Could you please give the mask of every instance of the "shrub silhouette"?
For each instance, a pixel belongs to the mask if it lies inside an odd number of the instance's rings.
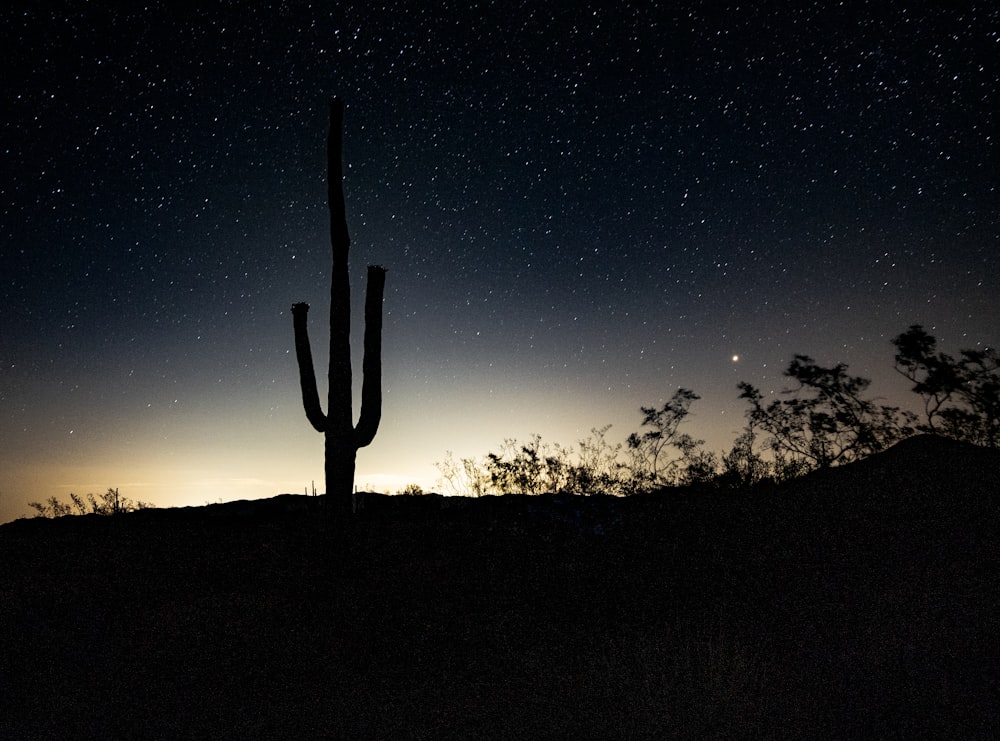
[[[555,493],[582,495],[621,495],[633,493],[642,485],[629,464],[621,460],[622,446],[612,444],[605,438],[609,426],[591,429],[591,436],[578,441],[576,448],[543,442],[540,435],[534,433],[526,443],[510,438],[504,440],[498,452],[490,452],[482,459],[464,458],[456,462],[450,450],[444,461],[435,464],[441,474],[439,484],[448,494],[474,496],[511,494],[532,495]]]
[[[324,414],[320,404],[307,329],[308,304],[299,302],[292,306],[295,343],[305,415],[314,428],[325,435],[325,474],[327,501],[338,502],[340,510],[349,507],[353,490],[357,450],[371,443],[377,431],[381,417],[381,342],[382,306],[386,271],[380,266],[368,266],[365,318],[362,395],[360,416],[357,425],[353,425],[350,337],[350,287],[348,256],[350,240],[346,220],[342,176],[342,137],[343,103],[338,97],[330,102],[330,125],[328,139],[328,195],[332,256],[328,413]]]
[[[112,516],[141,509],[151,509],[154,505],[142,501],[134,502],[129,498],[120,496],[118,489],[109,487],[107,491],[98,497],[91,493],[86,494],[86,500],[82,497],[73,493],[69,493],[70,503],[60,501],[55,495],[51,497],[43,503],[37,502],[29,502],[28,506],[37,511],[35,517],[53,518],[70,515],[94,514]]]
[[[621,459],[622,445],[609,443],[605,436],[610,426],[591,429],[591,436],[578,441],[576,448],[543,442],[540,435],[534,433],[526,443],[510,438],[504,440],[498,452],[489,452],[483,459],[467,458],[456,461],[450,450],[444,460],[435,464],[441,474],[438,484],[450,495],[473,496],[513,494],[532,495],[554,493],[581,495],[623,495],[635,492],[642,484],[629,464]]]
[[[848,375],[846,364],[839,363],[830,368],[821,367],[809,356],[796,354],[783,375],[798,382],[798,389],[783,391],[791,397],[775,400],[765,406],[760,390],[746,382],[739,382],[740,396],[751,404],[747,415],[751,428],[760,429],[770,436],[769,443],[779,465],[800,469],[823,468],[860,459],[882,450],[911,434],[913,417],[895,407],[880,405],[861,396],[870,384],[870,379]]]
[[[757,435],[750,425],[736,438],[730,451],[722,456],[721,469],[718,482],[723,489],[741,489],[751,487],[770,477],[774,470],[773,465],[763,458],[755,449]]]
[[[627,440],[628,448],[635,452],[635,463],[643,478],[653,487],[663,486],[690,478],[691,482],[704,480],[714,468],[714,462],[697,450],[705,441],[693,439],[690,435],[679,433],[679,426],[688,414],[693,401],[700,399],[699,395],[686,388],[678,388],[662,408],[640,407],[643,417],[642,426],[653,428],[642,433],[632,433]],[[666,458],[665,449],[669,447],[673,447],[680,451],[688,465],[684,471],[678,473],[678,460]]]
[[[1000,356],[995,349],[961,351],[959,359],[936,351],[936,340],[916,324],[894,339],[896,370],[914,382],[913,390],[924,398],[925,421],[918,425],[916,415],[865,397],[871,380],[849,374],[846,363],[823,368],[807,355],[796,354],[783,374],[798,386],[783,391],[783,397],[765,404],[762,392],[747,381],[739,383],[740,397],[748,402],[747,424],[728,452],[719,455],[703,449],[704,442],[678,430],[698,394],[680,387],[662,407],[641,407],[643,431],[630,434],[625,447],[608,444],[604,436],[609,427],[591,430],[595,436],[579,442],[579,451],[544,442],[535,434],[525,443],[506,438],[498,453],[490,452],[483,459],[467,458],[456,461],[449,450],[444,462],[435,463],[442,475],[438,483],[451,495],[568,493],[581,494],[628,494],[674,485],[740,490],[765,481],[785,482],[810,471],[856,461],[882,451],[919,431],[943,434],[975,445],[1000,446]],[[668,448],[675,448],[680,457],[667,456]]]
[[[690,403],[700,397],[686,389],[679,389],[662,409],[642,407],[647,423],[658,427],[641,436],[633,432],[625,446],[609,442],[606,437],[610,425],[591,429],[591,436],[578,441],[576,448],[543,442],[540,435],[534,433],[526,443],[510,438],[504,440],[498,452],[489,452],[483,459],[467,458],[456,461],[450,450],[444,461],[435,464],[441,474],[439,485],[451,495],[517,494],[528,495],[559,493],[587,496],[624,496],[676,483],[684,485],[712,482],[718,475],[718,463],[714,454],[701,449],[702,441],[677,432],[677,427],[686,415]],[[681,460],[668,460],[662,449],[669,444],[681,451]]]
[[[892,341],[897,351],[895,355],[895,369],[915,384],[911,389],[923,399],[925,419],[919,426],[920,431],[941,434],[971,443],[993,447],[1000,445],[1000,356],[994,348],[983,350],[962,350],[958,359],[936,350],[936,339],[925,331],[921,325],[912,325]]]

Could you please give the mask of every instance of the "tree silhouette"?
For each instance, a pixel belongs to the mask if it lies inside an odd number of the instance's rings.
[[[640,463],[645,469],[645,473],[653,487],[671,483],[673,471],[677,466],[677,462],[666,457],[664,450],[669,446],[677,448],[686,459],[691,458],[703,442],[685,434],[679,434],[678,427],[688,414],[692,403],[701,397],[694,392],[684,388],[678,388],[670,399],[665,402],[662,408],[648,407],[640,407],[643,417],[642,426],[653,428],[643,433],[632,433],[627,440],[628,447],[636,453]]]
[[[760,391],[749,383],[739,382],[740,398],[748,400],[751,407],[747,414],[750,425],[767,433],[772,451],[783,460],[789,458],[813,468],[822,468],[854,461],[885,449],[895,442],[912,434],[912,416],[895,407],[880,405],[862,396],[871,380],[847,374],[847,365],[840,363],[830,368],[821,367],[808,355],[796,355],[783,375],[798,381],[798,389],[783,391],[791,398],[777,399],[765,405]]]
[[[983,350],[961,350],[959,359],[937,350],[936,339],[925,331],[921,325],[912,325],[892,341],[896,348],[895,369],[915,384],[912,390],[923,398],[925,421],[919,426],[923,431],[945,435],[977,444],[993,447],[1000,445],[1000,356],[994,348]]]
[[[362,395],[360,416],[357,425],[353,425],[350,337],[350,287],[348,256],[350,240],[346,220],[342,176],[342,139],[343,101],[335,97],[330,104],[330,126],[328,138],[328,195],[332,256],[328,413],[324,414],[320,404],[307,329],[308,303],[296,303],[292,307],[295,342],[302,394],[306,417],[315,429],[325,435],[325,462],[326,492],[329,501],[339,503],[341,509],[350,507],[357,450],[371,443],[377,431],[381,416],[381,331],[385,270],[379,266],[368,266],[365,318]]]

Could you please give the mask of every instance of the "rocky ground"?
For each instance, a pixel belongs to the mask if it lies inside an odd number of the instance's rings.
[[[368,495],[359,514],[330,519],[317,498],[288,495],[265,501],[133,513],[125,516],[22,520],[0,527],[0,693],[0,738],[482,738],[925,737],[996,738],[1000,730],[1000,453],[920,436],[872,459],[777,487],[734,493],[674,491],[629,499],[504,497],[469,500]]]

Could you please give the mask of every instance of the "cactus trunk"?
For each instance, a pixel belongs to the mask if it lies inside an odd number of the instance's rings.
[[[325,469],[327,498],[336,510],[349,509],[353,490],[356,454],[358,449],[371,443],[377,431],[381,416],[381,331],[385,270],[378,266],[368,266],[366,298],[362,395],[359,422],[354,426],[352,406],[352,375],[350,341],[350,284],[348,266],[349,238],[343,192],[342,169],[342,133],[343,103],[336,98],[331,101],[328,146],[328,197],[332,254],[332,273],[330,315],[330,346],[328,412],[325,416],[320,405],[307,328],[308,304],[298,303],[292,306],[296,353],[306,417],[315,429],[325,435]]]

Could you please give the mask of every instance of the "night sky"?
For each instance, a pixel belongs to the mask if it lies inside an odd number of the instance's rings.
[[[951,352],[1000,342],[998,147],[1000,12],[993,3],[864,4],[574,2],[422,3],[214,3],[184,12],[163,1],[110,10],[101,3],[3,3],[0,28],[5,58],[0,115],[0,522],[29,512],[27,501],[118,487],[123,495],[165,506],[268,496],[323,485],[323,442],[304,418],[295,363],[290,304],[307,300],[317,374],[325,384],[330,273],[325,150],[329,96],[345,98],[345,188],[350,230],[356,386],[359,390],[365,265],[385,265],[383,418],[374,443],[358,452],[357,485],[393,493],[411,481],[433,490],[444,455],[481,456],[509,437],[572,444],[608,423],[607,440],[620,443],[641,423],[640,405],[660,405],[681,385],[701,394],[684,429],[722,452],[745,424],[738,380],[777,392],[786,384],[781,372],[797,351],[874,379],[872,393],[900,405],[918,401],[892,367],[892,337],[920,322]]]

